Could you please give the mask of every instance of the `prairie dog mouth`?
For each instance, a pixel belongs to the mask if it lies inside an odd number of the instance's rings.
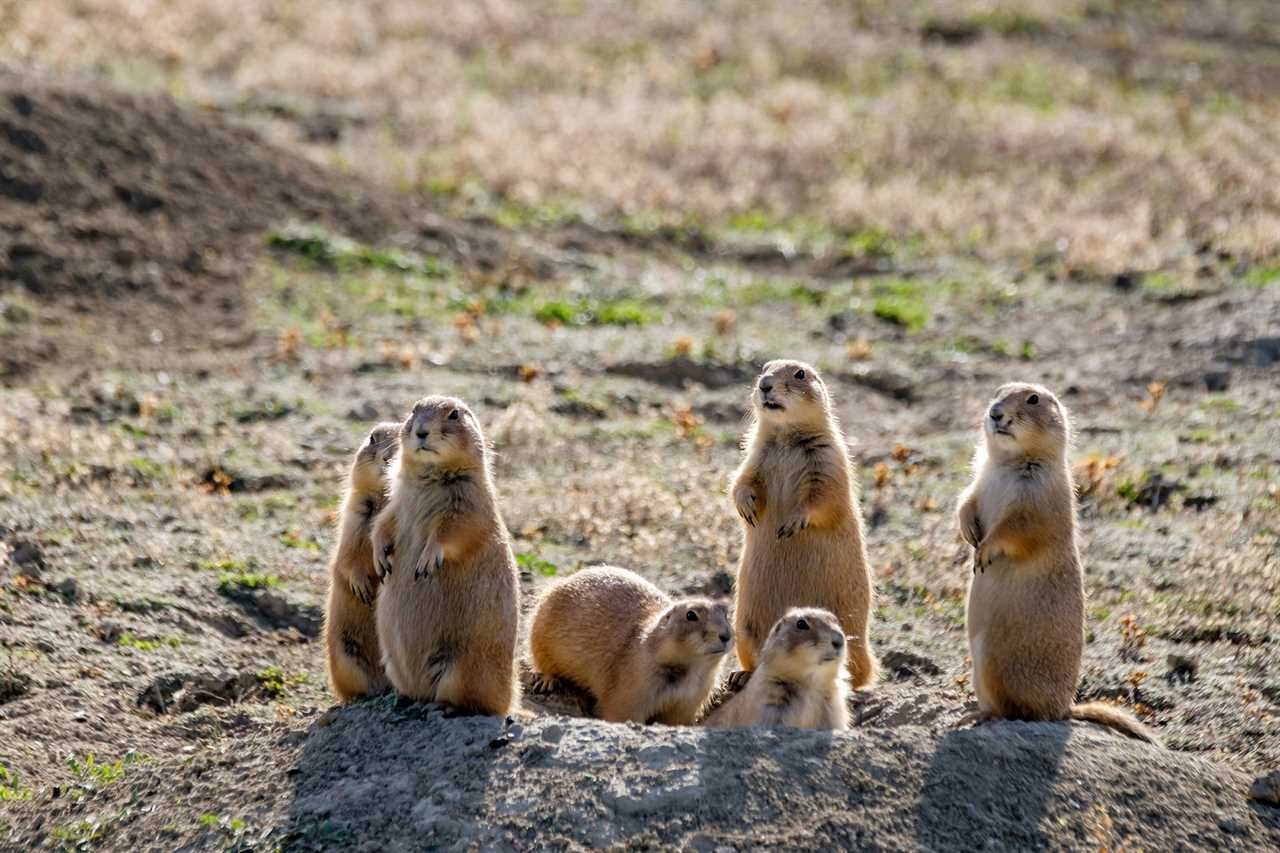
[[[730,645],[728,644],[717,644],[716,646],[708,647],[705,653],[709,655],[716,655],[725,653]]]
[[[785,410],[785,407],[781,404],[770,400],[766,400],[761,404],[765,409],[779,411]]]
[[[1011,430],[1003,427],[994,427],[993,432],[998,435],[1002,435],[1008,437],[1015,437]]]

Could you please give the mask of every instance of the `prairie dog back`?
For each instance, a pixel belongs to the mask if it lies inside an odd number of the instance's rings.
[[[733,639],[726,608],[703,598],[675,601],[634,572],[612,567],[584,569],[548,588],[537,605],[530,633],[530,657],[535,669],[545,677],[567,680],[593,693],[598,716],[606,720],[692,724],[711,691],[723,658]]]

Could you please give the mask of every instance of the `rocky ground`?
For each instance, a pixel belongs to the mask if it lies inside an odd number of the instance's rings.
[[[5,71],[0,78],[0,846],[14,848],[262,849],[585,846],[1028,848],[1274,847],[1280,840],[1279,783],[1263,778],[1280,763],[1280,266],[1208,241],[1167,269],[1113,272],[1074,266],[1058,254],[991,258],[882,231],[795,232],[754,223],[675,226],[619,216],[565,216],[520,203],[462,209],[458,198],[395,192],[361,174],[332,174],[295,148],[265,143],[232,109],[199,109],[86,81]],[[715,732],[603,725],[534,705],[535,720],[454,719],[388,698],[333,709],[318,641],[327,554],[347,459],[371,421],[398,417],[424,393],[456,393],[472,402],[496,450],[496,478],[522,570],[525,605],[549,579],[601,561],[632,567],[668,590],[731,595],[740,534],[727,497],[752,378],[763,361],[784,354],[813,361],[826,375],[855,455],[878,595],[872,638],[886,668],[881,684],[856,697],[851,733]],[[1080,724],[1003,724],[955,730],[971,703],[962,617],[968,562],[951,517],[987,395],[1009,378],[1053,386],[1071,410],[1088,590],[1088,643],[1080,696],[1131,706],[1168,744],[1162,753]],[[305,111],[272,118],[301,128],[317,118]]]

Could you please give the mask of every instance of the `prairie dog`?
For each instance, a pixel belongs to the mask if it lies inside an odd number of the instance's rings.
[[[879,670],[868,641],[872,594],[859,507],[846,445],[823,380],[812,366],[799,361],[779,360],[766,364],[752,391],[754,422],[745,439],[746,455],[734,477],[732,501],[744,524],[745,540],[737,576],[735,615],[738,657],[745,670],[754,670],[758,651],[771,627],[791,607],[819,607],[834,613],[851,639],[847,659],[853,687],[871,685]]]
[[[377,600],[377,630],[388,678],[399,693],[415,699],[443,703],[459,711],[503,715],[519,706],[519,690],[514,667],[518,624],[518,574],[489,471],[486,445],[477,418],[461,400],[433,395],[417,402],[399,431],[399,449],[390,467],[388,503],[374,522],[371,552],[385,581]]]
[[[338,517],[338,538],[330,560],[330,580],[324,627],[324,634],[330,686],[341,703],[384,691],[387,686],[375,624],[374,598],[378,582],[370,542],[370,532],[374,517],[386,502],[386,467],[396,449],[400,425],[395,423],[382,423],[375,426],[354,456],[344,497]]]
[[[530,634],[530,655],[535,669],[545,677],[565,679],[591,692],[596,700],[596,715],[605,720],[682,725],[693,724],[713,688],[723,659],[733,639],[726,608],[705,598],[674,600],[638,574],[616,567],[587,568],[547,588],[536,608]]]
[[[974,460],[975,478],[959,499],[958,518],[962,538],[974,548],[974,562],[967,603],[967,623],[979,717],[1027,720],[1088,719],[1144,741],[1158,742],[1152,733],[1127,712],[1101,703],[1072,706],[1078,683],[1084,640],[1084,594],[1082,565],[1077,545],[1074,489],[1067,458],[1070,430],[1067,410],[1048,389],[1038,385],[1014,383],[1000,387],[983,418],[982,437]]]
[[[843,730],[848,729],[846,651],[854,638],[845,638],[840,621],[829,611],[812,608],[792,608],[774,625],[763,648],[758,666],[743,689],[710,714],[703,723],[709,727],[772,726]]]

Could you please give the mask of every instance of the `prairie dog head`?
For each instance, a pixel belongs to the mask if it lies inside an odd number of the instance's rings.
[[[467,405],[457,398],[434,395],[418,400],[400,428],[400,465],[402,470],[417,471],[428,468],[469,468],[483,464],[485,451],[484,439],[478,421]]]
[[[762,666],[767,667],[771,674],[801,680],[813,678],[820,680],[835,679],[845,667],[847,642],[840,624],[834,615],[828,611],[816,608],[791,608],[771,629],[762,651]]]
[[[362,494],[383,491],[385,472],[388,464],[395,454],[398,444],[401,425],[394,422],[383,422],[374,426],[355,454],[351,471],[351,488]]]
[[[1028,456],[1039,458],[1057,458],[1065,452],[1069,435],[1069,422],[1066,410],[1049,390],[1039,385],[1024,383],[1008,383],[998,389],[983,418],[984,438],[989,455],[997,459],[1006,459]]]
[[[830,402],[826,387],[817,371],[809,363],[793,360],[775,360],[766,363],[754,387],[752,398],[754,411],[760,423],[770,425],[821,423],[828,417]]]
[[[719,658],[728,651],[733,641],[733,633],[726,606],[701,597],[676,601],[663,613],[650,636],[657,644],[656,652],[660,660],[668,662],[691,662],[705,656]]]

